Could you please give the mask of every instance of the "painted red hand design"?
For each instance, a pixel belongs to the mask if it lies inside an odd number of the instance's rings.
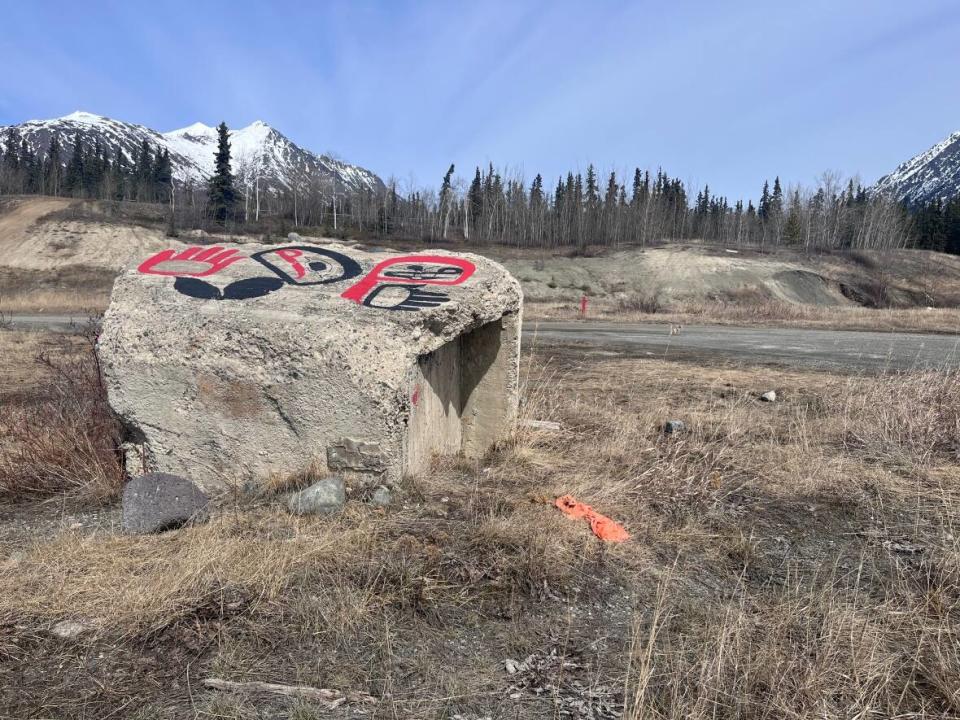
[[[189,247],[181,252],[174,250],[165,250],[147,259],[137,268],[140,273],[170,276],[195,277],[204,277],[217,273],[233,263],[246,257],[240,254],[237,249],[225,249],[219,246],[207,247]]]

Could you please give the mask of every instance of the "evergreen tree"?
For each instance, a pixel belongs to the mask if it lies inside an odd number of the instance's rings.
[[[84,179],[84,148],[81,134],[78,131],[75,136],[72,154],[66,168],[64,185],[67,192],[75,196],[81,196],[84,191],[83,183]]]
[[[538,173],[531,184],[530,197],[530,202],[531,208],[538,208],[543,204],[544,198],[542,176]]]
[[[208,209],[215,223],[222,225],[232,218],[237,200],[237,195],[231,170],[231,161],[229,135],[227,126],[224,121],[217,127],[218,137],[218,146],[215,155],[215,171],[208,184]]]
[[[799,244],[802,234],[802,230],[801,215],[802,211],[799,190],[795,190],[792,196],[783,233],[784,237],[784,241],[788,244]],[[775,183],[775,190],[777,186]]]
[[[53,134],[49,144],[44,173],[45,177],[45,188],[46,192],[52,195],[58,195],[60,191],[62,168],[61,148],[59,139],[57,135]]]
[[[156,153],[153,166],[152,179],[154,200],[163,203],[169,202],[171,189],[172,177],[172,166],[169,153],[169,150],[158,147]]]
[[[779,177],[776,176],[772,195],[770,199],[770,204],[769,211],[771,212],[776,216],[782,213],[783,205],[783,195]]]
[[[113,199],[121,201],[127,197],[128,185],[128,171],[126,165],[126,158],[122,149],[118,143],[113,155],[112,174]]]
[[[134,162],[132,190],[132,199],[143,201],[148,201],[152,199],[153,189],[153,158],[149,144],[145,138],[138,149]]]
[[[619,186],[617,182],[615,172],[611,172],[608,181],[608,185],[605,192],[604,199],[604,207],[608,211],[616,205],[619,190]]]
[[[481,171],[477,165],[474,178],[468,192],[470,219],[471,226],[476,230],[479,226],[483,210],[483,189]]]
[[[767,220],[770,209],[770,194],[768,181],[765,180],[761,197],[757,211],[757,215],[761,221]]]
[[[600,198],[598,185],[594,168],[592,164],[588,165],[586,180],[586,199],[587,205],[590,210],[594,210],[600,205]]]

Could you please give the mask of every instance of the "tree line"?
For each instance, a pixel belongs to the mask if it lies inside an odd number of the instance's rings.
[[[8,194],[42,194],[68,197],[153,202],[169,202],[173,177],[169,151],[160,147],[152,148],[145,139],[132,156],[128,157],[119,145],[112,149],[104,146],[98,137],[91,143],[85,142],[81,133],[77,133],[66,147],[61,144],[61,139],[54,133],[44,154],[39,155],[32,150],[25,138],[21,138],[14,128],[7,133],[4,150],[0,155],[0,192]]]
[[[688,185],[659,168],[655,174],[638,168],[624,178],[611,171],[603,181],[592,164],[584,173],[569,171],[550,188],[539,173],[529,184],[519,175],[500,171],[492,165],[477,167],[469,184],[456,176],[453,164],[443,176],[439,189],[400,186],[392,179],[382,191],[341,189],[328,180],[300,181],[289,187],[262,189],[254,168],[244,167],[233,173],[227,125],[220,123],[214,173],[205,186],[174,184],[168,150],[143,143],[131,158],[119,147],[107,149],[96,138],[91,145],[78,133],[66,149],[55,135],[41,158],[11,129],[0,162],[0,192],[166,203],[170,204],[170,225],[199,227],[207,224],[253,227],[267,223],[424,241],[454,240],[544,248],[644,245],[667,240],[693,239],[733,246],[790,247],[811,251],[842,249],[883,249],[915,246],[960,253],[960,199],[910,209],[882,195],[871,194],[853,179],[843,184],[835,173],[825,173],[812,188],[784,187],[779,178],[764,183],[757,205],[712,193],[708,184],[694,196]]]
[[[401,201],[392,182],[378,214],[383,235],[398,234],[427,239],[467,239],[479,243],[502,243],[525,247],[567,247],[643,245],[664,240],[696,239],[723,244],[765,247],[789,246],[807,250],[904,248],[915,243],[914,222],[907,209],[886,197],[871,195],[853,179],[844,186],[835,174],[825,173],[814,188],[793,187],[785,191],[778,177],[764,184],[757,205],[712,194],[708,185],[693,196],[684,182],[665,173],[635,169],[628,184],[611,171],[602,185],[594,166],[588,166],[585,174],[570,172],[560,177],[552,190],[546,189],[541,175],[536,175],[529,186],[519,177],[507,177],[490,165],[484,170],[477,168],[469,185],[453,180],[453,167],[445,174],[439,193],[417,190]]]
[[[916,231],[916,245],[921,248],[956,254],[960,254],[960,195],[947,202],[938,199],[913,209]]]

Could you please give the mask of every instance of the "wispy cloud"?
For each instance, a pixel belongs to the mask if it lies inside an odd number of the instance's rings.
[[[955,3],[937,0],[861,2],[743,3],[488,2],[466,3],[369,1],[321,3],[186,2],[79,4],[62,2],[10,4],[4,11],[5,31],[0,39],[0,124],[59,115],[81,108],[168,130],[200,120],[243,125],[262,118],[310,149],[333,152],[385,175],[436,183],[451,161],[465,177],[487,161],[545,175],[549,182],[566,169],[594,162],[604,169],[662,166],[669,172],[734,197],[755,194],[766,176],[807,182],[828,166],[872,179],[960,125],[960,97],[954,91],[960,63],[954,40],[960,19]]]

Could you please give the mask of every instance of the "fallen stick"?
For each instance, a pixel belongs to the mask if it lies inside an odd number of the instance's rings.
[[[258,692],[275,694],[304,699],[322,702],[335,708],[346,702],[355,703],[377,703],[376,698],[366,693],[353,691],[345,693],[336,690],[303,686],[288,685],[255,681],[247,682],[237,682],[214,678],[209,678],[202,681],[205,687],[218,690],[253,693]]]

